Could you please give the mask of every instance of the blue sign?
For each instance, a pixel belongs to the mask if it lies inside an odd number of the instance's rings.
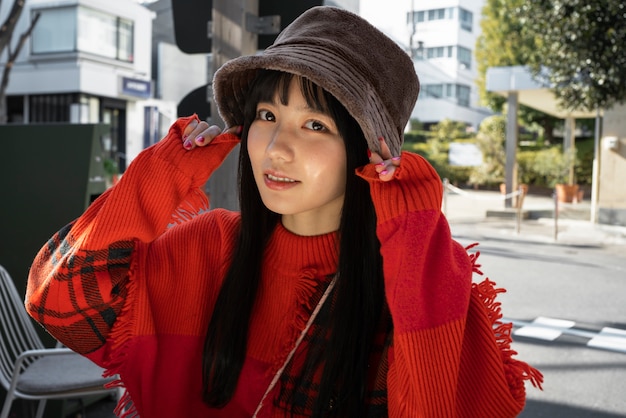
[[[143,80],[126,77],[122,77],[122,81],[121,92],[123,95],[146,99],[150,98],[152,94],[151,88],[152,86],[150,81]]]

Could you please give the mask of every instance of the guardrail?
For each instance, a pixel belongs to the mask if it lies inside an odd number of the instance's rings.
[[[521,186],[517,190],[507,194],[494,195],[493,197],[480,196],[476,194],[459,188],[451,184],[447,178],[443,180],[444,193],[442,210],[445,215],[447,211],[447,194],[450,192],[472,199],[479,200],[484,200],[503,201],[517,197],[518,197],[517,201],[515,205],[516,213],[515,220],[516,218],[516,231],[519,235],[521,229],[522,213],[523,202],[526,193],[523,190]]]
[[[581,202],[568,203],[559,201],[555,189],[550,197],[546,196],[543,208],[539,208],[524,210],[524,206],[527,190],[521,187],[510,193],[506,194],[494,193],[486,196],[484,191],[474,191],[461,189],[451,184],[447,179],[443,179],[443,187],[444,191],[443,195],[442,212],[448,216],[448,195],[453,194],[472,200],[483,201],[503,202],[509,199],[514,199],[511,211],[515,211],[515,230],[518,235],[521,230],[522,220],[529,214],[533,219],[546,218],[553,218],[553,237],[555,241],[558,240],[559,230],[559,223],[564,219],[575,219],[579,220],[585,217],[586,205],[581,206]]]

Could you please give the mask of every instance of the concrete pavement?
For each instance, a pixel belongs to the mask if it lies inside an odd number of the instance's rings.
[[[563,245],[603,247],[610,246],[626,246],[626,227],[591,223],[591,203],[586,200],[578,203],[560,204],[556,211],[554,198],[547,196],[528,195],[524,197],[519,219],[517,209],[505,208],[504,196],[494,191],[459,190],[451,186],[447,190],[442,209],[449,221],[454,236],[471,236],[477,239],[484,237]]]

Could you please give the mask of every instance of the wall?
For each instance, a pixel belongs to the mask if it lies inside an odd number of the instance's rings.
[[[600,174],[598,206],[599,210],[598,217],[599,223],[626,226],[626,186],[624,186],[624,178],[626,178],[626,105],[619,105],[604,113],[602,139],[600,150]],[[608,137],[617,137],[618,143],[618,149],[608,149]]]

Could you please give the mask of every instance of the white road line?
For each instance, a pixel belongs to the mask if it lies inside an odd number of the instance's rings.
[[[591,339],[587,344],[588,346],[626,353],[626,330],[624,330],[608,327],[604,327],[601,332]]]
[[[626,353],[626,330],[609,327],[604,327],[598,332],[573,328],[575,327],[575,321],[543,317],[538,317],[532,322],[503,318],[502,322],[511,322],[517,329],[513,330],[513,335],[549,341],[553,341],[562,335],[570,335],[590,339],[585,345],[595,348]]]
[[[538,317],[530,323],[526,323],[520,326],[520,328],[514,331],[514,335],[550,341],[552,341],[556,339],[575,325],[574,321],[542,317]]]

